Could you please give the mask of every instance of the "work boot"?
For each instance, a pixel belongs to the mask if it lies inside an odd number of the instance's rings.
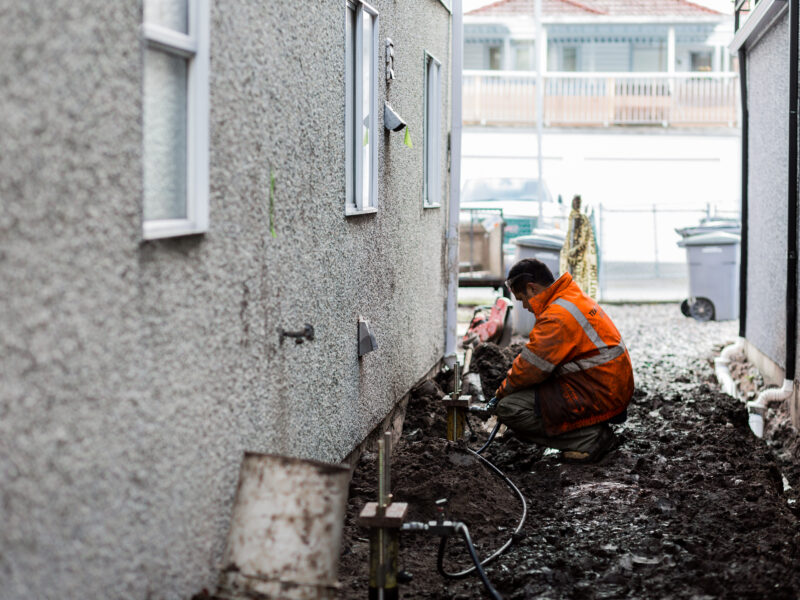
[[[602,430],[601,433],[591,449],[585,452],[571,450],[562,452],[561,455],[564,462],[580,464],[581,463],[593,463],[597,462],[608,453],[619,446],[619,440],[612,430],[610,426],[606,425]]]

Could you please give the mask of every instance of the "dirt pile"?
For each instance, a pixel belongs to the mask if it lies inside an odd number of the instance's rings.
[[[480,374],[482,387],[484,396],[487,400],[494,396],[495,392],[505,378],[514,360],[524,347],[523,343],[515,343],[505,348],[499,346],[493,343],[485,343],[477,346],[474,351],[469,370]]]
[[[777,463],[768,446],[750,433],[743,404],[711,388],[712,372],[702,360],[690,361],[666,347],[663,359],[635,361],[637,388],[626,424],[615,428],[624,443],[597,465],[563,465],[557,455],[507,437],[492,444],[485,454],[519,486],[528,501],[529,518],[509,551],[487,568],[488,577],[506,599],[549,598],[795,598],[800,597],[800,526],[781,476],[787,465]],[[433,502],[440,497],[449,497],[452,517],[467,520],[479,539],[479,552],[483,557],[504,542],[519,513],[517,499],[479,465],[466,462],[467,455],[442,442],[444,411],[437,403],[443,390],[427,383],[409,404],[405,433],[393,459],[395,500],[412,502],[412,518],[427,519],[434,515]],[[356,471],[351,490],[341,564],[342,598],[366,597],[368,554],[367,532],[354,525],[360,507],[375,496],[375,456],[366,454]],[[412,572],[414,580],[401,586],[401,598],[432,598],[474,600],[487,596],[475,577],[456,581],[443,579],[435,570],[436,540],[403,535],[400,566]],[[489,398],[512,361],[513,354],[487,344],[473,358],[473,369],[485,374],[484,391]],[[450,560],[464,568],[470,563],[463,549],[455,540],[449,545]]]

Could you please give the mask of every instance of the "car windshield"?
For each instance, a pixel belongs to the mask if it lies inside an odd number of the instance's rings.
[[[464,185],[462,193],[462,200],[466,202],[483,201],[524,200],[538,200],[539,181],[535,179],[515,178],[494,178],[492,179],[478,179],[468,180]],[[544,190],[543,201],[552,203],[552,199],[545,185]]]

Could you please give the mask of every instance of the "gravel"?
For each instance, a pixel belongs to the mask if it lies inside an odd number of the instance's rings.
[[[718,321],[700,322],[682,315],[677,304],[654,304],[650,305],[607,305],[603,307],[619,329],[631,356],[635,371],[637,386],[644,390],[677,382],[687,383],[695,375],[706,381],[712,374],[706,360],[718,352],[719,348],[735,341],[738,334],[738,321]]]

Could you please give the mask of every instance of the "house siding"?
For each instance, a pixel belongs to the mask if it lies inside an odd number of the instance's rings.
[[[446,208],[422,209],[424,51],[443,62],[442,149],[449,130],[450,14],[438,0],[371,1],[380,12],[379,53],[378,214],[345,218],[344,55],[345,0],[316,3],[312,11],[290,3],[211,2],[210,103],[210,226],[206,235],[141,242],[142,154],[142,77],[141,4],[79,0],[20,4],[5,9],[0,25],[0,61],[0,132],[5,145],[0,157],[0,354],[4,370],[0,390],[0,492],[5,522],[0,531],[0,598],[186,598],[216,583],[243,451],[261,451],[331,461],[341,460],[386,416],[403,394],[441,358],[444,346]],[[409,123],[414,149],[404,146],[402,133],[389,134],[380,126],[384,99]],[[356,353],[357,316],[369,318],[380,348],[359,360]],[[315,326],[314,342],[280,344],[277,329],[298,330],[307,322]],[[383,41],[394,39],[396,80],[386,90]],[[275,174],[274,237],[270,236],[270,174]],[[443,152],[441,167],[445,182],[448,156]]]

